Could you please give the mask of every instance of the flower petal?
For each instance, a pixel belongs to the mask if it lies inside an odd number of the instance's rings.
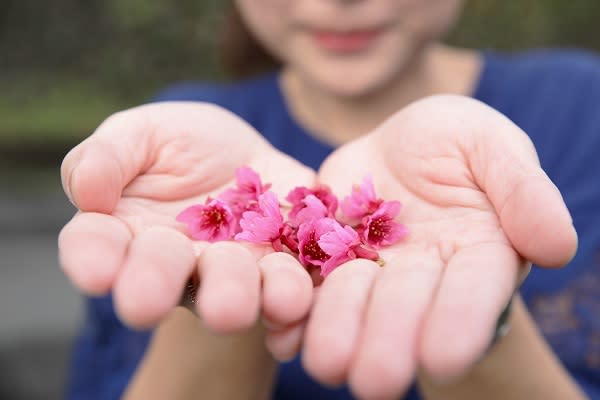
[[[235,240],[244,240],[256,243],[266,243],[278,239],[283,228],[283,217],[280,210],[277,196],[272,192],[268,191],[259,196],[258,203],[259,211],[244,211],[240,224],[243,231],[235,235]]]
[[[176,220],[186,224],[190,235],[192,239],[212,242],[231,239],[236,229],[237,222],[229,206],[220,200],[207,198],[207,204],[201,205],[194,205],[187,208],[177,215]]]
[[[294,217],[290,216],[290,221],[293,225],[298,226],[304,223],[323,218],[328,216],[328,211],[326,207],[321,200],[314,195],[310,194],[303,199],[304,207],[300,209]]]
[[[360,219],[375,211],[383,201],[376,197],[374,186],[370,176],[366,176],[361,184],[353,186],[351,194],[343,199],[340,206],[344,215],[352,219]]]

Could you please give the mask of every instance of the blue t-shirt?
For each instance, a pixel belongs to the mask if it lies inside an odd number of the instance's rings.
[[[578,253],[567,268],[556,270],[533,270],[522,288],[521,293],[541,331],[567,369],[591,398],[600,400],[600,61],[595,55],[574,51],[539,51],[514,55],[484,53],[484,66],[473,97],[502,112],[529,134],[537,149],[542,166],[562,192],[573,217],[580,239]],[[185,83],[168,88],[158,95],[157,100],[183,100],[212,102],[230,110],[251,124],[276,147],[307,165],[316,169],[332,149],[309,134],[291,116],[278,83],[278,74],[272,73],[251,80],[230,84]],[[111,297],[88,299],[85,323],[75,347],[68,398],[77,400],[116,399],[120,397],[148,345],[151,332],[133,332],[121,324],[114,313]],[[334,390],[323,388],[304,373],[298,359],[281,366],[274,397],[278,400],[317,399],[347,400],[353,398],[346,388]],[[419,399],[414,388],[407,398]]]

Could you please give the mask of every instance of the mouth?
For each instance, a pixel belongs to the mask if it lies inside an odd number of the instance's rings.
[[[371,47],[382,33],[383,29],[365,29],[349,31],[338,31],[316,30],[312,31],[311,35],[314,41],[322,48],[330,52],[345,54],[349,54],[364,51]]]

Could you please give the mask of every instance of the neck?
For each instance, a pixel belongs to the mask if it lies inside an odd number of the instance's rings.
[[[448,94],[471,95],[478,77],[481,62],[475,52],[448,48],[439,44],[422,52],[422,56],[417,58],[390,82],[386,82],[385,86],[365,95],[352,97],[336,95],[325,91],[305,80],[293,71],[284,68],[281,78],[282,87],[291,112],[301,125],[318,138],[326,143],[336,146],[352,140],[374,129],[392,114],[412,102],[425,96],[444,93]]]

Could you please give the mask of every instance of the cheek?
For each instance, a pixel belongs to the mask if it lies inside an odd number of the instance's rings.
[[[289,22],[288,12],[291,0],[236,0],[236,5],[242,19],[254,38],[264,46],[268,51],[281,58],[284,48],[289,29]]]
[[[424,39],[433,40],[439,39],[447,33],[455,24],[462,8],[463,0],[410,0],[410,7],[406,7],[405,12],[407,16],[404,20],[405,22],[405,28],[416,36]]]

